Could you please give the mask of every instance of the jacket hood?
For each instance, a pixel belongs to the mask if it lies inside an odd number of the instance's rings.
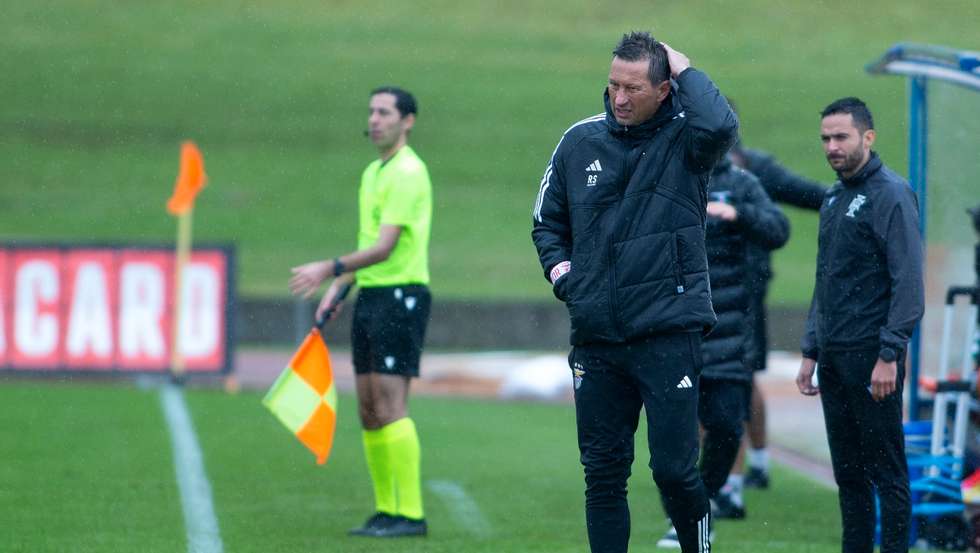
[[[839,180],[846,186],[855,186],[864,182],[882,167],[882,163],[876,152],[871,151],[868,161],[865,164],[856,174],[848,178],[843,177],[840,172],[837,173]]]
[[[606,115],[606,123],[611,133],[618,136],[628,136],[645,137],[650,135],[683,112],[679,99],[672,88],[668,95],[652,118],[638,125],[630,126],[624,126],[617,122],[613,113],[609,96],[608,89],[603,93]]]

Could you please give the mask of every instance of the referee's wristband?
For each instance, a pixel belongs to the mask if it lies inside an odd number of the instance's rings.
[[[333,259],[334,267],[333,276],[338,277],[346,272],[346,268],[340,259],[340,256]]]

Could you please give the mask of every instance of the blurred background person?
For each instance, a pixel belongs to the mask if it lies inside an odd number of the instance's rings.
[[[748,148],[740,138],[730,153],[733,163],[755,175],[764,190],[772,201],[804,209],[818,211],[827,188],[824,185],[795,173],[780,164],[774,156],[761,150]],[[752,377],[751,400],[747,430],[748,452],[743,445],[725,489],[737,498],[741,496],[743,486],[763,489],[768,488],[770,481],[770,458],[767,446],[766,411],[764,394]],[[747,279],[749,290],[749,315],[747,323],[752,327],[753,347],[749,348],[747,363],[753,373],[766,370],[769,346],[766,301],[770,281],[774,276],[771,267],[771,249],[762,248],[750,243],[747,248],[749,258]],[[738,112],[736,104],[728,97],[732,109]],[[743,460],[747,456],[743,479]]]
[[[746,362],[746,351],[754,346],[749,323],[750,288],[747,281],[751,260],[745,253],[750,245],[766,251],[781,247],[789,237],[789,221],[776,205],[770,200],[756,178],[748,172],[733,165],[727,156],[715,166],[708,188],[706,243],[712,301],[719,322],[701,344],[702,367],[698,414],[703,430],[700,473],[709,497],[713,518],[742,519],[747,513],[741,499],[721,491],[737,457],[748,413],[753,369]],[[678,547],[671,531],[657,543],[662,547]]]

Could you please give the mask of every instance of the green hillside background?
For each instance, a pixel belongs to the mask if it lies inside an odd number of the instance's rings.
[[[828,183],[833,177],[823,159],[817,134],[818,110],[838,96],[859,95],[874,109],[879,133],[878,151],[893,168],[906,173],[906,86],[903,79],[867,75],[863,66],[899,41],[937,43],[962,48],[977,48],[973,0],[934,4],[908,1],[824,2],[703,1],[597,3],[581,1],[503,2],[165,2],[35,1],[9,0],[0,27],[0,240],[172,242],[176,225],[163,209],[176,175],[179,141],[190,137],[200,144],[211,180],[195,209],[195,239],[238,244],[241,293],[283,297],[290,266],[352,250],[356,231],[356,189],[361,170],[377,154],[363,135],[368,90],[379,84],[400,84],[418,95],[421,115],[412,142],[429,166],[436,190],[431,263],[436,296],[469,299],[549,299],[529,236],[530,211],[546,161],[565,127],[599,111],[611,50],[623,30],[647,29],[685,54],[739,104],[746,144],[773,152],[792,169]],[[773,301],[798,306],[809,299],[812,283],[816,216],[790,209],[793,225],[791,243],[777,254]]]

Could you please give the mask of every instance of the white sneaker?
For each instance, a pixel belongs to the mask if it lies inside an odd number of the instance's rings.
[[[681,548],[675,527],[671,523],[671,525],[665,535],[657,541],[656,546],[660,548],[673,549],[679,549]]]
[[[676,529],[672,523],[665,535],[657,541],[656,545],[658,548],[673,549],[680,549],[681,547],[677,534]],[[715,535],[712,523],[709,529],[709,542],[713,542]]]

